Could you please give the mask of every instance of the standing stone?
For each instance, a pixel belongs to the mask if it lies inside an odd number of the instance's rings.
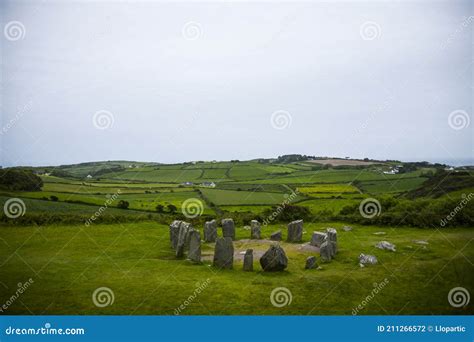
[[[305,269],[313,269],[317,267],[316,258],[315,256],[311,256],[307,258],[306,261]]]
[[[271,234],[270,239],[270,240],[277,241],[281,241],[282,239],[282,231],[280,230],[277,231]]]
[[[261,227],[260,223],[256,220],[252,220],[251,223],[251,239],[261,239]]]
[[[205,222],[204,229],[204,241],[207,242],[215,242],[217,238],[217,224],[216,220],[213,220]]]
[[[230,237],[233,241],[235,238],[235,227],[233,219],[229,218],[222,220],[222,227],[223,237]]]
[[[283,248],[276,244],[275,244],[270,246],[270,247],[264,254],[260,259],[260,263],[264,271],[272,272],[277,271],[282,271],[286,268],[288,264],[288,260],[284,251]]]
[[[320,250],[320,256],[322,260],[330,262],[332,258],[332,248],[329,241],[326,241],[321,245]]]
[[[253,249],[247,249],[245,255],[244,254],[243,266],[243,270],[246,271],[253,271]]]
[[[328,228],[326,229],[327,235],[327,239],[331,248],[331,256],[333,257],[336,255],[337,251],[337,233],[336,229],[332,228]]]
[[[176,249],[176,257],[179,258],[183,257],[186,248],[186,244],[188,237],[188,230],[193,229],[190,223],[182,222],[180,225]]]
[[[197,263],[201,262],[201,238],[200,233],[198,230],[192,229],[192,230],[188,232],[189,240],[189,247],[188,258],[192,261]]]
[[[213,265],[220,268],[231,269],[233,268],[233,264],[234,250],[232,239],[229,237],[224,237],[220,238],[217,238],[215,248],[214,254]]]
[[[310,244],[311,245],[316,247],[320,247],[324,241],[325,242],[327,239],[327,234],[325,233],[314,231],[312,237]]]
[[[295,220],[297,221],[290,222],[288,225],[288,232],[287,241],[290,242],[301,242],[302,238],[303,226],[303,220]]]
[[[176,249],[177,243],[178,241],[179,229],[182,222],[183,221],[176,220],[172,222],[169,227],[170,239],[171,245],[173,249]]]

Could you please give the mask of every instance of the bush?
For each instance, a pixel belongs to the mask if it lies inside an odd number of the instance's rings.
[[[123,209],[128,209],[129,206],[129,202],[124,200],[120,200],[117,205],[118,208]]]
[[[15,191],[41,191],[43,184],[42,179],[35,174],[29,170],[13,169],[5,169],[0,171],[0,188]]]

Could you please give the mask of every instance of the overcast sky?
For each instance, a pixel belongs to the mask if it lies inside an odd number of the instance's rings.
[[[1,0],[2,98],[2,165],[53,165],[102,160],[128,160],[166,162],[247,159],[294,153],[327,156],[412,160],[452,160],[455,165],[473,161],[473,16],[472,1],[326,2],[189,2],[115,2],[7,1]]]

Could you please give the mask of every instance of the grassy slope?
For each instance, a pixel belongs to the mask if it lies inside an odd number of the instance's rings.
[[[463,286],[473,293],[474,275],[472,263],[474,256],[472,245],[474,231],[466,229],[450,229],[441,231],[406,228],[357,227],[351,232],[339,231],[339,253],[336,260],[329,264],[323,264],[323,270],[304,271],[303,267],[306,256],[312,254],[295,251],[296,245],[283,244],[288,253],[290,267],[285,272],[272,274],[262,273],[256,259],[254,272],[248,273],[241,270],[241,263],[236,261],[234,271],[220,271],[208,266],[208,261],[202,265],[193,265],[183,260],[175,260],[169,242],[167,227],[150,222],[141,224],[99,225],[85,229],[81,226],[52,226],[44,228],[28,227],[0,227],[1,258],[0,279],[7,288],[0,291],[0,302],[5,302],[15,291],[18,283],[24,283],[31,277],[35,282],[7,311],[11,314],[169,314],[193,293],[197,283],[210,279],[210,284],[181,314],[348,314],[371,293],[374,283],[381,283],[386,277],[390,282],[359,314],[473,314],[473,304],[463,309],[455,309],[448,304],[447,295],[450,289],[457,286]],[[287,287],[293,294],[292,304],[281,309],[272,306],[268,297],[275,287]],[[103,308],[94,307],[91,297],[94,290],[105,285],[114,291],[115,299],[113,305]],[[388,232],[383,238],[395,243],[398,248],[396,253],[375,249],[373,245],[382,239],[372,233],[381,230]],[[362,252],[376,254],[381,264],[361,269],[357,263],[357,255]],[[310,231],[324,227],[318,224],[305,225],[305,241],[309,240]],[[425,248],[411,241],[415,239],[427,239],[430,244]],[[267,236],[280,226],[264,227],[263,235]],[[238,238],[246,238],[250,232],[237,228]],[[208,254],[212,246],[204,246],[203,252]],[[331,225],[340,229],[340,223]]]

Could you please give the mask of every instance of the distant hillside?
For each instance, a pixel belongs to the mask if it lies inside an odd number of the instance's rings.
[[[450,171],[439,170],[418,188],[408,192],[406,195],[407,198],[428,197],[436,198],[450,192],[470,188],[474,188],[474,177],[469,171],[458,171],[454,172]]]

